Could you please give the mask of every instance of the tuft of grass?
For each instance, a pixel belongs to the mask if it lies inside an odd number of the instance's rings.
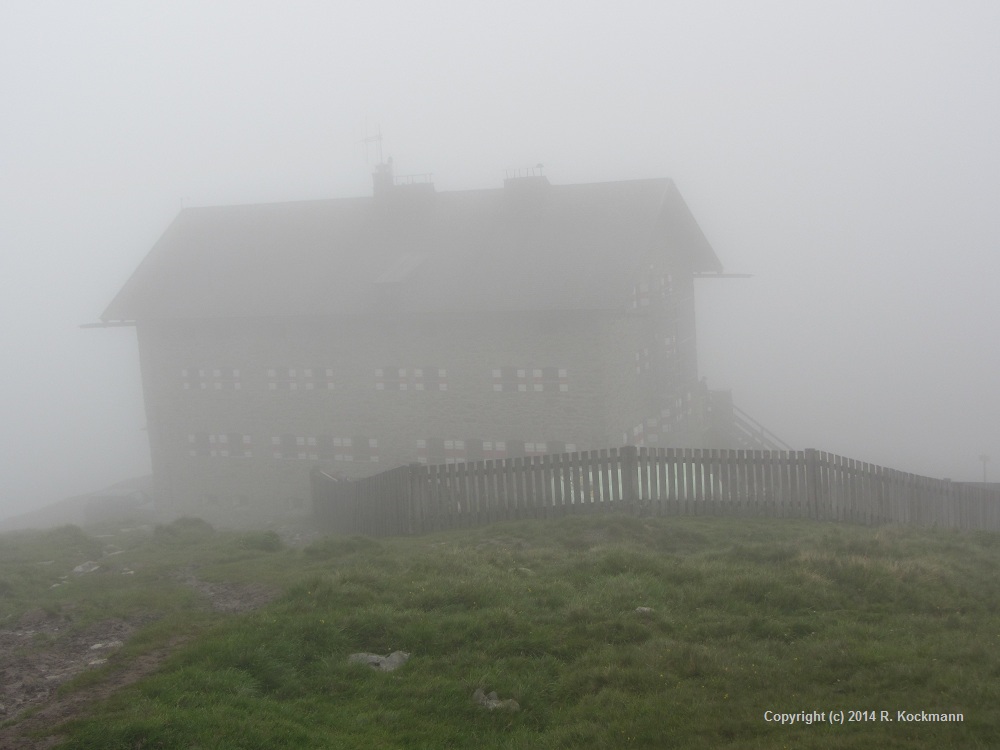
[[[168,524],[159,524],[155,527],[153,536],[154,540],[166,544],[194,544],[201,543],[215,536],[216,532],[213,526],[205,520],[195,517],[182,517]]]
[[[284,544],[279,534],[272,530],[245,533],[239,537],[238,543],[241,548],[249,550],[256,550],[268,552],[275,552],[283,549]]]
[[[344,537],[331,536],[311,544],[303,550],[306,557],[318,560],[330,560],[344,558],[359,553],[373,553],[378,551],[381,546],[380,542],[369,537],[360,536]]]

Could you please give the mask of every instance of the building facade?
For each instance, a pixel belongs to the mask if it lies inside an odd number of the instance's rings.
[[[430,183],[397,185],[383,166],[371,198],[184,209],[101,317],[104,324],[136,326],[157,502],[164,515],[194,514],[233,524],[309,512],[309,470],[316,465],[345,478],[357,478],[411,462],[441,463],[600,448],[623,444],[675,446],[704,445],[709,433],[697,371],[693,279],[722,267],[671,181],[653,180],[558,186],[538,176],[511,179],[495,190],[437,193]]]

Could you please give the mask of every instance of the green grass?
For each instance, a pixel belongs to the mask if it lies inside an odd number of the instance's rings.
[[[160,616],[100,672],[74,683],[78,689],[181,632],[190,637],[156,673],[94,708],[92,714],[60,728],[68,748],[751,748],[995,748],[1000,720],[1000,536],[746,519],[586,517],[499,525],[416,538],[387,540],[330,537],[301,550],[287,549],[269,533],[224,534],[190,521],[111,541],[126,551],[110,559],[137,572],[132,576],[95,573],[55,589],[34,573],[32,544],[50,545],[56,566],[79,562],[65,548],[94,551],[95,540],[70,529],[0,540],[8,615],[37,593],[48,606],[74,605],[82,614],[154,612]],[[171,572],[194,563],[202,580],[264,583],[285,593],[265,608],[243,615],[194,614],[197,596],[172,580]],[[898,710],[963,712],[963,724],[865,722],[784,726],[764,721],[764,711],[889,711],[893,720]],[[397,672],[381,673],[345,661],[355,650],[387,654],[399,648],[413,655]],[[489,712],[470,701],[478,686],[519,702],[520,712]]]

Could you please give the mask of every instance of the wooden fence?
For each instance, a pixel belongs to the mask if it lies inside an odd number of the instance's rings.
[[[630,447],[443,465],[408,465],[355,481],[338,481],[316,468],[312,474],[313,502],[318,521],[332,532],[378,536],[413,534],[525,518],[551,518],[580,513],[621,513],[650,516],[693,515],[804,518],[870,524],[904,524],[975,530],[1000,531],[1000,490],[994,487],[932,479],[817,451],[766,451],[638,448]]]

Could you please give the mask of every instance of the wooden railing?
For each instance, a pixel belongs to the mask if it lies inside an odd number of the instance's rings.
[[[379,536],[411,534],[525,518],[550,518],[582,513],[622,513],[653,516],[678,515],[724,515],[831,520],[868,524],[908,524],[972,530],[1000,531],[1000,492],[994,487],[931,479],[817,451],[765,451],[625,448],[429,466],[412,463],[357,481],[338,481],[317,468],[312,475],[314,509],[320,523],[333,532]]]

